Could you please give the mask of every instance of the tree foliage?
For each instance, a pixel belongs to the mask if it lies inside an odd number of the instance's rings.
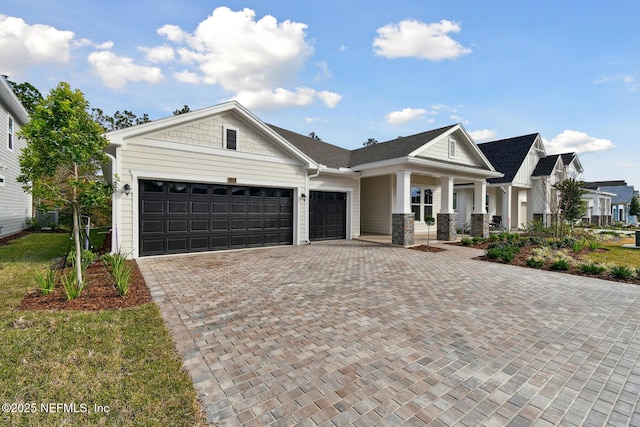
[[[102,109],[98,108],[91,108],[91,115],[94,121],[98,123],[102,127],[104,132],[127,128],[132,126],[150,122],[149,116],[145,113],[142,117],[138,117],[135,113],[125,110],[121,112],[118,110],[111,116],[106,115]]]
[[[34,110],[30,120],[21,130],[19,135],[28,143],[20,156],[21,173],[18,179],[26,190],[52,207],[71,207],[73,215],[73,231],[75,246],[76,260],[81,259],[80,232],[79,218],[81,206],[95,206],[108,204],[113,187],[97,174],[102,162],[108,160],[104,150],[109,142],[103,135],[103,130],[99,124],[95,122],[89,112],[89,105],[81,91],[72,89],[68,83],[62,81]],[[76,263],[76,280],[82,286],[82,275],[80,263]]]
[[[631,201],[629,211],[629,215],[636,216],[640,215],[640,199],[638,196],[634,196]]]
[[[28,82],[16,83],[10,80],[8,76],[2,75],[5,80],[30,115],[34,113],[36,106],[42,101],[43,97],[39,90],[29,83]]]
[[[188,105],[184,105],[182,109],[178,109],[173,111],[173,114],[174,116],[182,114],[188,113],[191,111],[189,106]]]
[[[368,138],[363,144],[364,147],[366,147],[380,143],[374,138]]]
[[[573,178],[569,178],[555,184],[553,186],[558,192],[558,208],[559,218],[564,222],[569,222],[572,226],[583,217],[586,211],[586,205],[582,198],[582,197],[587,191],[583,188],[584,183]]]
[[[316,133],[312,131],[312,132],[309,133],[309,138],[321,141],[321,139]]]

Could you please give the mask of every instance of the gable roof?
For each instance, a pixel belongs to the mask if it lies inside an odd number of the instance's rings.
[[[272,129],[288,141],[305,154],[319,163],[332,168],[348,167],[350,161],[351,151],[337,146],[284,129],[270,124],[266,124]]]
[[[458,125],[452,125],[428,131],[405,137],[400,137],[395,139],[361,148],[352,151],[349,166],[353,166],[395,158],[406,157],[430,141],[447,132]]]
[[[7,109],[16,120],[22,125],[26,124],[29,120],[29,115],[27,111],[4,78],[0,77],[0,103],[4,104]]]
[[[538,133],[477,144],[480,149],[497,171],[501,172],[505,175],[500,178],[491,178],[486,181],[490,183],[505,183],[512,182],[530,150],[533,145],[536,141],[539,135]]]
[[[560,156],[561,155],[550,155],[546,157],[539,160],[537,165],[532,174],[532,176],[550,176],[553,172]]]
[[[598,189],[596,188],[607,186],[607,187],[622,186],[627,186],[627,185],[626,181],[622,180],[614,180],[610,181],[599,181],[585,182],[585,188],[594,189]]]
[[[234,100],[210,107],[196,110],[186,113],[161,119],[142,124],[109,132],[105,135],[109,140],[111,145],[119,146],[126,145],[127,141],[132,138],[196,121],[218,114],[231,111],[235,112],[257,129],[267,135],[281,147],[286,152],[291,154],[296,158],[305,163],[310,168],[317,168],[318,166],[316,161],[268,126],[238,102]]]
[[[613,193],[616,195],[612,197],[612,204],[623,204],[630,203],[635,193],[634,186],[630,186],[623,180],[615,180],[613,181],[606,181],[584,182],[584,188],[593,190],[597,190],[609,193]]]

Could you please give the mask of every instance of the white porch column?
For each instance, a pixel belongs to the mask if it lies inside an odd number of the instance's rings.
[[[512,197],[512,186],[504,186],[505,192],[503,193],[502,204],[502,227],[508,230],[512,229],[511,228],[511,219]]]
[[[413,245],[414,241],[414,215],[411,210],[411,172],[407,171],[396,172],[396,205],[395,210],[392,214],[392,244],[407,246]]]
[[[440,213],[446,214],[450,214],[454,213],[453,204],[454,177],[441,177],[441,206]]]
[[[400,171],[396,173],[396,208],[394,213],[411,213],[411,171]]]
[[[535,197],[535,191],[533,188],[529,188],[526,192],[527,204],[526,216],[525,220],[527,224],[528,224],[534,220],[534,211],[536,210]]]
[[[480,214],[484,214],[487,212],[486,207],[487,209],[486,203],[487,185],[486,181],[474,181],[474,189],[475,207],[473,213]]]

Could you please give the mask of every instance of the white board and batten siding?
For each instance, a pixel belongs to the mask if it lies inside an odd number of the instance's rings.
[[[130,185],[133,193],[128,197],[121,194],[119,199],[121,214],[119,229],[121,249],[137,257],[138,215],[138,179],[152,179],[166,181],[185,181],[197,183],[224,184],[235,184],[245,186],[260,186],[293,189],[296,202],[294,207],[297,235],[294,235],[294,243],[303,235],[306,225],[303,204],[298,202],[300,194],[305,191],[305,170],[301,162],[282,150],[273,142],[232,113],[228,113],[188,124],[174,129],[168,129],[127,139],[119,154],[120,174],[119,186]],[[223,133],[228,127],[237,130],[237,150],[223,149]]]

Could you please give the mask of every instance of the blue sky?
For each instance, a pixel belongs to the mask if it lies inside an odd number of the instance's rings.
[[[610,4],[600,1],[495,1],[415,0],[351,2],[334,0],[304,2],[282,1],[189,1],[139,0],[99,2],[80,0],[16,0],[0,6],[0,72],[16,82],[28,81],[45,94],[63,80],[82,90],[91,105],[111,114],[124,109],[158,120],[186,104],[194,110],[236,98],[264,121],[304,134],[314,132],[325,141],[347,148],[359,148],[369,137],[382,141],[460,122],[478,142],[540,132],[550,153],[577,151],[585,170],[585,180],[623,179],[640,188],[640,33],[636,19],[640,14],[640,1],[624,0]]]

